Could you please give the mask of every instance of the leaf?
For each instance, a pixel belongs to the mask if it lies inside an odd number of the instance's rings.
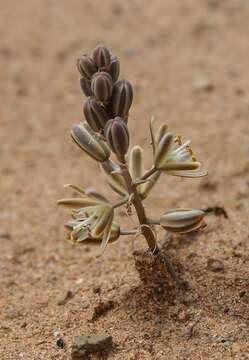
[[[155,154],[156,144],[156,140],[153,127],[153,124],[155,120],[154,117],[151,117],[150,122],[150,128],[151,142],[153,150],[153,155]]]

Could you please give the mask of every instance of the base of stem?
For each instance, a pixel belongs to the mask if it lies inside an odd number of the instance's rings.
[[[135,261],[135,265],[140,277],[141,281],[148,287],[160,293],[165,292],[171,292],[175,288],[185,290],[189,287],[187,282],[180,279],[175,270],[170,258],[159,249],[153,255],[150,251],[144,252],[136,251],[133,253]]]

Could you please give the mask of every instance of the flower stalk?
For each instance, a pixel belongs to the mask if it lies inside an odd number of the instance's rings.
[[[126,184],[127,188],[129,194],[132,195],[132,201],[136,211],[140,225],[141,229],[141,232],[145,238],[151,251],[154,253],[157,253],[159,249],[152,229],[147,219],[144,207],[141,200],[136,187],[133,183],[132,179],[126,164],[122,163],[120,166],[122,173],[124,179]]]

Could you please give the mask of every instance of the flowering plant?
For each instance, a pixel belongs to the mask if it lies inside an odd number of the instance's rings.
[[[137,145],[132,148],[128,156],[130,137],[128,126],[129,111],[133,100],[133,88],[128,80],[119,80],[120,64],[118,58],[111,53],[105,46],[99,45],[94,50],[91,56],[83,55],[77,60],[77,66],[81,76],[80,83],[83,92],[87,98],[84,103],[83,110],[86,121],[82,124],[74,125],[71,132],[72,139],[84,152],[98,162],[106,175],[109,186],[120,198],[116,203],[112,204],[100,194],[94,191],[88,191],[78,186],[68,185],[78,193],[79,197],[59,200],[57,204],[72,208],[72,219],[65,224],[69,239],[76,243],[100,244],[101,254],[105,249],[108,243],[116,241],[123,235],[133,234],[139,232],[144,236],[153,255],[160,257],[177,285],[181,285],[167,256],[163,255],[157,243],[155,231],[155,225],[160,226],[170,233],[185,233],[195,231],[205,226],[204,220],[205,212],[201,210],[183,209],[176,209],[167,211],[157,220],[149,219],[146,214],[143,202],[157,182],[160,176],[165,174],[175,176],[194,178],[205,176],[208,172],[201,170],[201,163],[197,161],[190,146],[190,141],[182,142],[181,137],[175,136],[168,131],[168,126],[164,123],[156,132],[154,128],[154,119],[150,123],[150,131],[153,154],[153,163],[150,169],[145,172],[143,164],[143,149]],[[139,223],[133,230],[123,230],[117,222],[115,211],[118,207],[134,205]]]

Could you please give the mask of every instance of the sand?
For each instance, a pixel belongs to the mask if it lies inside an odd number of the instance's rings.
[[[0,1],[0,96],[1,100],[0,119],[0,288],[0,359],[5,360],[69,360],[74,337],[87,332],[112,335],[115,346],[109,355],[109,359],[182,359],[248,359],[249,287],[249,232],[248,227],[249,205],[249,76],[248,67],[249,3],[243,0],[169,1],[60,0]],[[65,241],[63,223],[68,217],[68,212],[56,207],[56,199],[73,194],[62,185],[70,183],[93,187],[106,195],[111,193],[95,163],[71,143],[69,134],[72,124],[82,121],[82,94],[80,90],[75,62],[80,54],[88,52],[99,42],[107,44],[119,57],[121,62],[121,76],[130,80],[134,87],[135,96],[129,122],[132,144],[142,145],[147,153],[146,165],[151,165],[148,124],[150,116],[154,115],[159,123],[167,122],[172,132],[191,139],[195,153],[209,171],[208,178],[200,180],[181,179],[163,176],[146,203],[147,213],[155,217],[167,209],[178,207],[202,208],[220,206],[227,211],[229,217],[208,215],[206,229],[199,234],[174,238],[168,252],[173,261],[179,264],[182,277],[190,282],[190,290],[162,296],[147,293],[140,281],[134,265],[133,250],[147,247],[143,238],[122,237],[118,242],[109,246],[102,258],[96,258],[96,248],[75,246]],[[103,315],[92,321],[93,313],[100,300],[113,302],[113,306]],[[57,303],[70,290],[73,296],[62,306]],[[136,220],[121,215],[122,224],[131,226]],[[61,349],[57,344],[58,339],[63,339],[65,346]]]

